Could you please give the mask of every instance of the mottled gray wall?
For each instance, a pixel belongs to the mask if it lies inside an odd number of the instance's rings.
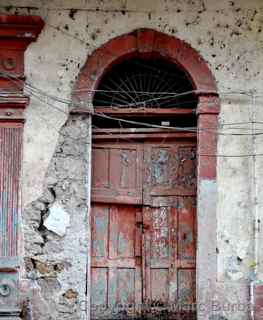
[[[214,0],[80,0],[70,1],[64,0],[42,1],[22,0],[18,1],[2,0],[0,4],[0,12],[6,14],[36,14],[42,16],[46,24],[37,42],[29,47],[26,54],[26,74],[28,82],[48,93],[69,100],[77,76],[88,55],[96,48],[111,38],[141,27],[152,28],[175,36],[184,40],[194,47],[207,62],[216,79],[221,98],[220,124],[224,134],[219,134],[218,154],[224,156],[218,158],[218,182],[215,188],[216,204],[210,203],[216,213],[207,221],[202,221],[203,227],[208,229],[211,234],[216,235],[217,248],[209,247],[209,237],[207,247],[199,248],[204,257],[208,248],[210,257],[215,264],[212,269],[206,264],[197,266],[201,278],[211,272],[216,284],[210,289],[210,283],[202,285],[208,289],[202,295],[222,302],[247,303],[249,298],[249,283],[255,279],[263,280],[262,258],[263,254],[260,242],[263,236],[260,226],[263,204],[261,197],[263,186],[261,175],[263,168],[263,157],[225,157],[225,155],[238,155],[263,154],[262,136],[258,134],[254,140],[251,135],[252,125],[246,122],[254,120],[263,121],[261,96],[253,102],[251,97],[227,92],[256,90],[257,94],[262,94],[263,66],[263,3],[259,0],[218,1]],[[51,312],[40,311],[39,319],[80,319],[82,312],[75,312],[85,293],[85,276],[88,230],[85,220],[88,208],[88,176],[89,146],[80,139],[77,144],[63,134],[67,132],[75,138],[83,134],[88,144],[89,120],[68,118],[68,105],[47,97],[32,97],[27,116],[24,138],[23,187],[24,209],[22,220],[23,224],[24,240],[21,244],[25,259],[24,277],[31,280],[26,284],[33,286],[35,295],[42,298]],[[52,220],[57,209],[65,222],[69,215],[69,226],[65,227],[65,235],[60,236],[45,227],[47,217]],[[248,319],[248,312],[220,310],[218,314],[232,320]],[[256,124],[254,130],[263,133],[263,124]],[[226,124],[242,122],[230,131]],[[229,133],[244,133],[249,135],[229,135]],[[81,133],[75,130],[81,127]]]

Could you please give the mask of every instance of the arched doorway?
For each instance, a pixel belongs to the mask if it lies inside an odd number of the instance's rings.
[[[139,30],[130,34],[113,39],[96,51],[88,60],[80,75],[75,92],[75,100],[89,102],[94,107],[93,126],[92,192],[91,229],[91,271],[90,275],[91,291],[91,317],[95,319],[123,317],[158,316],[178,315],[186,314],[188,318],[196,318],[196,313],[193,307],[196,301],[196,235],[202,221],[198,221],[198,211],[201,205],[205,214],[211,215],[211,203],[207,203],[197,192],[203,193],[202,181],[215,182],[216,168],[214,155],[216,150],[216,136],[213,129],[217,127],[217,116],[219,109],[214,80],[205,63],[196,52],[182,41],[151,30]],[[206,259],[199,247],[198,258],[200,262]],[[196,195],[199,201],[196,215]],[[197,283],[200,276],[197,271]],[[206,189],[208,198],[210,191]]]

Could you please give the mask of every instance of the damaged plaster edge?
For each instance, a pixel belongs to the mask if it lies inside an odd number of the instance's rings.
[[[82,244],[89,243],[90,233],[88,221],[89,221],[90,203],[90,175],[85,174],[91,171],[90,161],[91,157],[91,116],[78,114],[69,116],[60,130],[57,143],[43,181],[44,187],[43,192],[37,200],[30,203],[32,208],[27,209],[34,215],[28,218],[34,223],[37,218],[34,214],[34,210],[40,212],[41,216],[40,226],[43,225],[43,230],[35,230],[37,236],[39,232],[41,237],[47,233],[49,244],[53,241],[55,245],[61,243],[65,257],[65,262],[68,263],[68,258],[75,259],[73,264],[57,271],[57,267],[64,258],[60,253],[59,247],[47,255],[44,251],[34,256],[34,261],[39,266],[32,266],[38,269],[37,281],[56,281],[61,287],[58,294],[55,298],[59,308],[63,308],[58,299],[76,300],[75,304],[85,301],[85,306],[79,312],[84,320],[89,316],[87,313],[88,307],[86,281],[89,276],[88,257],[86,247]],[[24,296],[32,296],[36,285],[38,294],[41,295],[41,286],[37,282],[30,278],[30,271],[25,270],[22,275],[24,286]],[[75,193],[74,189],[68,189],[72,178],[80,178],[84,175],[84,179],[76,179],[82,184],[83,194]],[[85,223],[81,228],[83,232],[79,239],[80,243],[72,241],[72,235],[75,234],[78,219]],[[71,171],[74,158],[82,160],[81,170],[75,171],[77,167]],[[59,166],[60,171],[53,171],[56,166],[56,161],[61,161],[69,164],[65,166]],[[82,274],[81,279],[81,286],[78,280],[74,280],[80,270]],[[57,183],[57,181],[64,181],[65,177],[70,183],[66,185]],[[54,270],[50,258],[53,260],[59,259]],[[65,201],[68,193],[72,198],[70,202]],[[78,211],[80,202],[85,206]],[[31,247],[28,256],[30,260],[32,256]],[[48,193],[55,188],[55,195]],[[85,143],[81,143],[84,134]],[[48,300],[45,296],[40,299]],[[66,157],[67,153],[70,153],[70,157]],[[54,176],[54,172],[59,175]],[[70,159],[68,163],[66,159]],[[25,223],[25,217],[23,221]]]
[[[25,152],[25,148],[22,149],[22,161],[20,177],[21,193],[21,211],[18,217],[18,229],[19,231],[18,246],[21,257],[25,256],[25,239],[24,241],[25,227],[23,214],[27,207],[40,198],[44,193],[46,187],[46,183],[48,172],[50,166],[58,144],[62,136],[61,132],[71,116],[69,112],[63,121],[56,130],[56,134],[55,139],[52,150],[50,153],[50,157],[45,166],[41,180],[41,184],[39,188],[39,192],[32,199],[28,199],[28,201],[23,200],[26,198],[22,195],[25,195],[27,189],[24,182],[25,178],[25,168],[24,164]],[[28,116],[28,108],[32,108],[34,104],[31,99],[30,103],[25,112],[26,119],[25,126],[23,132],[23,141],[25,141],[26,132],[27,128]],[[25,266],[22,257],[19,265],[20,271],[20,275],[23,276],[26,274]]]
[[[217,231],[217,193],[217,183],[215,180],[207,179],[200,179],[198,186],[197,212],[197,226],[198,230],[197,235],[198,235],[197,248],[197,260],[202,259],[198,262],[200,267],[205,262],[211,262],[211,254],[216,255]],[[205,252],[200,249],[207,247],[207,244],[209,244],[208,250]],[[202,271],[203,275],[204,273],[203,269]],[[214,272],[212,274],[216,275]],[[215,262],[215,260],[212,261]]]
[[[92,247],[91,240],[90,242],[91,236],[91,188],[92,166],[91,162],[92,146],[92,117],[90,114],[89,119],[90,123],[89,130],[89,143],[87,146],[87,153],[90,157],[90,158],[87,164],[88,168],[87,167],[87,172],[88,172],[86,184],[87,188],[87,197],[88,201],[87,206],[88,206],[87,219],[87,238],[89,239],[88,243],[88,247],[87,250],[91,253]],[[87,295],[86,304],[86,320],[90,320],[91,316],[90,312],[91,308],[91,255],[92,254],[87,254],[87,260],[86,281],[86,291]]]
[[[197,303],[201,305],[209,300],[211,301],[216,291],[217,273],[217,256],[216,252],[217,234],[217,214],[216,210],[217,196],[217,184],[215,180],[204,179],[200,179],[198,185],[197,212],[197,261],[196,265],[197,297]],[[203,313],[199,310],[198,318],[199,320],[204,319]],[[206,247],[206,251],[202,249]]]
[[[26,181],[27,179],[25,173],[29,170],[26,170],[26,164],[25,160],[26,148],[23,148],[21,174],[22,197],[22,204],[21,202],[22,214],[26,207],[33,202],[38,200],[44,192],[46,187],[46,182],[48,171],[57,147],[63,134],[62,133],[63,128],[65,127],[71,115],[68,113],[63,120],[63,122],[56,127],[52,128],[55,133],[52,137],[52,148],[49,153],[48,161],[42,162],[44,168],[41,175],[41,182],[37,184],[39,184],[39,189],[33,197],[25,200],[25,196],[22,196],[28,193],[27,190],[32,188],[26,186]],[[27,123],[29,123],[29,119],[31,120],[28,115],[28,111],[26,109],[26,121],[24,130],[23,135],[23,141],[26,141],[26,136],[28,128]],[[32,100],[28,108],[33,107]],[[46,153],[44,157],[47,157]]]

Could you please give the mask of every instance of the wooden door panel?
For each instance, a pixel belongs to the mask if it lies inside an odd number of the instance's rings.
[[[196,223],[195,219],[196,203],[196,199],[191,197],[185,197],[178,200],[178,216],[177,220],[178,226],[178,259],[181,260],[195,261],[196,249]]]
[[[153,267],[157,267],[162,266],[166,268],[169,266],[169,243],[170,245],[169,236],[170,212],[170,208],[166,207],[156,208],[144,207],[143,219],[144,229],[145,234],[149,233],[147,239],[151,243],[148,245],[149,251],[145,253],[148,258],[147,264]]]
[[[150,299],[153,306],[158,306],[167,305],[169,301],[169,269],[167,268],[151,268],[150,272],[151,284],[151,295]]]
[[[106,306],[108,302],[108,296],[107,298],[108,293],[107,292],[109,279],[108,281],[108,268],[104,268],[102,267],[98,268],[92,267],[91,270],[91,274],[92,284],[91,289],[92,295],[92,299],[91,304],[92,302],[92,307],[95,308],[96,306],[100,306],[102,308]]]
[[[131,316],[138,315],[142,300],[142,269],[141,248],[138,248],[138,244],[141,245],[141,230],[138,226],[138,222],[142,221],[141,214],[141,209],[130,205],[94,204],[93,202],[91,219],[92,235],[91,284],[92,319],[115,318],[127,313]]]
[[[143,185],[143,203],[146,205],[157,205],[161,203],[161,201],[172,204],[174,200],[174,196],[187,195],[196,195],[196,147],[194,142],[188,141],[179,142],[177,141],[168,141],[161,143],[145,143],[144,148],[145,169]]]
[[[196,225],[196,162],[195,155],[196,149],[194,140],[178,139],[167,139],[161,142],[129,143],[116,143],[104,142],[93,146],[92,204],[91,227],[92,231],[91,288],[92,319],[99,319],[140,317],[142,311],[147,318],[160,317],[167,315],[174,319],[179,319],[182,313],[187,313],[187,319],[195,319],[195,313],[189,314],[189,306],[195,303]],[[146,309],[141,310],[141,303],[146,304]],[[179,311],[179,318],[174,314]]]
[[[143,235],[144,245],[144,250],[143,255],[145,258],[145,277],[144,298],[149,305],[158,306],[167,308],[170,300],[170,289],[171,285],[176,286],[176,282],[172,283],[171,284],[173,273],[171,269],[171,264],[174,256],[173,251],[176,249],[170,245],[176,245],[175,241],[172,243],[171,237],[173,236],[173,232],[174,224],[173,226],[174,217],[173,208],[169,207],[151,208],[153,207],[144,207],[143,212],[143,217],[144,231]]]
[[[190,305],[195,303],[195,282],[196,284],[195,275],[196,277],[195,269],[178,269],[178,300],[179,300],[181,304],[186,304]]]
[[[143,233],[144,249],[143,256],[145,256],[145,275],[144,298],[148,304],[153,306],[155,312],[163,313],[165,311],[170,312],[174,311],[175,306],[178,306],[178,311],[187,312],[183,308],[188,308],[194,304],[195,300],[195,254],[196,240],[195,231],[196,227],[195,214],[195,197],[176,197],[175,207],[170,206],[154,207],[144,207],[143,212],[144,235]],[[154,313],[152,309],[150,313]]]
[[[136,270],[133,268],[121,267],[123,268],[111,268],[109,274],[109,296],[108,294],[109,307],[111,308],[116,312],[117,310],[120,311],[127,309],[131,306],[134,308],[135,304],[135,291],[136,285],[135,280]],[[120,310],[117,309],[120,308]]]
[[[125,211],[120,213],[120,206],[111,206],[110,229],[110,233],[109,237],[110,241],[109,246],[109,259],[128,258],[132,258],[135,256],[136,232],[136,212],[134,207],[130,206],[125,207]]]
[[[101,257],[102,258],[106,258],[107,260],[108,254],[108,235],[109,229],[108,231],[109,223],[109,211],[110,207],[109,206],[97,205],[92,207],[92,218],[91,216],[92,222],[91,228],[92,234],[92,257],[97,258]]]
[[[109,143],[102,144],[94,144],[92,150],[92,161],[93,165],[92,176],[92,201],[95,202],[138,204],[142,204],[142,169],[143,161],[142,163],[143,150],[141,144]]]
[[[110,150],[107,148],[99,148],[94,146],[92,151],[92,155],[93,159],[92,160],[93,167],[92,174],[93,172],[92,179],[92,186],[94,189],[98,188],[109,188],[110,184],[109,185],[110,175],[109,160]]]

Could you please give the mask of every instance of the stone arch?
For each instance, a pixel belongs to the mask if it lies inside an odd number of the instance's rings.
[[[207,94],[216,95],[217,90],[215,80],[206,63],[200,55],[189,45],[185,42],[179,39],[157,31],[146,29],[140,29],[127,34],[119,36],[109,41],[94,51],[88,58],[79,75],[75,89],[74,96],[77,101],[89,101],[93,96],[94,91],[97,87],[101,78],[112,65],[118,63],[129,56],[142,55],[149,55],[157,54],[167,59],[181,67],[189,76],[192,82],[194,87],[200,95]]]

